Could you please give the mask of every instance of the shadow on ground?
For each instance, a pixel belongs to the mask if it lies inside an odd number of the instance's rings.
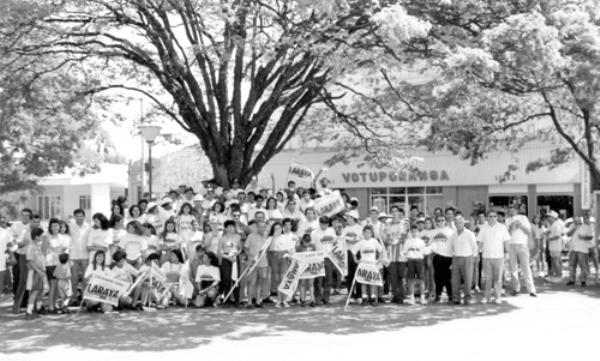
[[[445,304],[420,306],[381,305],[377,307],[351,305],[347,312],[343,312],[343,301],[340,296],[334,306],[311,308],[293,307],[289,309],[276,309],[272,307],[250,310],[231,308],[205,309],[200,310],[179,308],[156,312],[124,312],[117,314],[105,315],[88,313],[46,316],[33,321],[25,321],[22,315],[11,315],[8,307],[0,307],[0,342],[3,353],[34,352],[55,346],[66,346],[82,349],[163,351],[194,348],[221,338],[232,340],[243,340],[254,337],[282,336],[290,332],[345,335],[397,330],[407,327],[427,326],[452,320],[494,316],[516,311],[517,307],[509,303],[465,306],[453,306]],[[570,288],[545,282],[536,282],[540,295],[550,295],[561,292],[574,292],[592,297],[600,297],[600,286]]]
[[[319,334],[356,334],[380,331],[392,331],[406,327],[425,326],[452,320],[491,316],[513,311],[517,308],[509,304],[491,305],[451,306],[447,305],[411,306],[381,305],[375,308],[368,306],[352,306],[344,313],[342,300],[335,305],[326,307],[278,309],[272,308],[248,310],[231,308],[209,309],[173,309],[151,313],[141,312],[126,312],[108,315],[82,313],[78,316],[73,314],[45,316],[33,321],[25,321],[22,315],[8,315],[8,309],[0,309],[0,340],[4,353],[25,352],[34,352],[61,345],[84,349],[164,351],[178,349],[194,348],[220,337],[236,340],[242,340],[254,337],[282,335],[287,332],[295,331]]]

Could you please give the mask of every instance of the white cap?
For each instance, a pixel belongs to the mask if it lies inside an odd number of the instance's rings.
[[[196,201],[200,202],[204,200],[203,196],[199,193],[198,193],[194,196],[193,201],[196,202]]]
[[[358,221],[359,217],[359,214],[357,210],[351,210],[345,213],[345,217],[351,217]]]
[[[171,198],[169,197],[165,197],[161,199],[160,205],[163,206],[168,204],[172,204],[173,202]]]
[[[556,219],[560,218],[559,217],[558,213],[556,211],[552,210],[547,213],[547,216],[552,217]]]

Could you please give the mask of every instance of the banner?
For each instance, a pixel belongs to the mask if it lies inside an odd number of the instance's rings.
[[[125,282],[105,275],[93,275],[90,280],[84,292],[83,298],[92,301],[106,303],[116,306],[118,306],[119,298],[124,295],[130,284],[129,282]]]
[[[325,254],[324,251],[316,251],[312,252],[307,252],[297,253],[292,256],[301,263],[305,265],[305,269],[303,271],[300,275],[300,279],[310,279],[325,276],[324,261]]]
[[[319,216],[326,216],[330,217],[339,213],[345,211],[345,203],[339,191],[334,191],[322,197],[318,198],[314,200],[314,208],[316,212]]]
[[[344,276],[348,276],[348,267],[347,250],[346,243],[343,237],[338,237],[334,242],[330,252],[325,256],[331,260],[331,261],[340,273]]]
[[[288,175],[287,180],[297,182],[295,183],[300,184],[312,186],[313,178],[314,180],[314,175],[313,171],[309,168],[296,163],[292,162],[288,169]]]
[[[282,280],[278,288],[278,291],[289,297],[292,297],[297,287],[301,275],[306,267],[306,264],[303,263],[294,258],[293,258],[291,263]]]
[[[167,278],[161,273],[160,269],[157,265],[153,263],[149,272],[146,277],[151,283],[150,288],[151,286],[151,292],[153,293],[157,300],[161,300],[166,294],[169,291],[167,283]]]
[[[383,282],[381,274],[377,265],[372,263],[362,262],[358,265],[355,275],[355,281],[359,283],[378,286],[383,286]]]

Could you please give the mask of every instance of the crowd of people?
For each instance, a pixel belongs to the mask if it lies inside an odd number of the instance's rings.
[[[40,215],[30,209],[22,209],[20,222],[0,222],[0,290],[4,290],[4,281],[11,281],[14,300],[12,311],[18,313],[25,309],[26,318],[35,318],[42,314],[68,312],[70,306],[85,307],[88,311],[110,312],[123,309],[141,309],[146,306],[164,308],[176,306],[193,307],[214,307],[231,304],[240,307],[264,307],[266,302],[278,307],[328,305],[335,294],[346,294],[351,303],[374,306],[382,302],[402,304],[449,302],[455,304],[470,304],[476,295],[482,303],[498,303],[505,294],[518,295],[522,281],[529,296],[536,297],[534,273],[556,282],[562,279],[563,266],[562,257],[568,239],[569,284],[575,284],[578,265],[581,285],[586,286],[592,261],[598,278],[597,243],[589,210],[584,210],[568,225],[552,210],[530,221],[512,203],[507,214],[492,209],[467,215],[452,207],[434,209],[430,215],[412,206],[407,215],[403,204],[390,204],[389,214],[373,205],[365,216],[359,213],[359,201],[344,194],[345,210],[330,216],[317,214],[313,206],[315,200],[332,193],[327,178],[320,178],[309,188],[298,187],[291,180],[285,190],[273,191],[257,187],[255,180],[244,190],[235,182],[230,190],[208,185],[200,195],[191,187],[181,186],[159,199],[143,199],[129,206],[123,198],[113,201],[111,215],[94,213],[88,225],[86,211],[77,208],[68,219],[51,219],[42,227]],[[277,291],[295,253],[331,249],[333,243],[341,238],[347,250],[347,272],[341,273],[328,258],[324,258],[324,276],[301,280],[292,298]],[[86,283],[95,275],[107,275],[132,284],[151,267],[167,280],[167,289],[155,293],[151,281],[139,282],[129,293],[121,295],[118,306],[82,298]],[[352,287],[356,269],[361,262],[376,264],[384,281],[382,287],[364,284]]]

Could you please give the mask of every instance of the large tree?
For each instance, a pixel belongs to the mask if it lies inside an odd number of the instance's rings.
[[[517,151],[527,142],[541,140],[556,145],[549,155],[528,165],[528,171],[541,166],[553,166],[575,158],[583,160],[588,166],[597,187],[600,182],[599,152],[596,145],[600,137],[600,113],[596,104],[600,96],[600,2],[591,0],[505,0],[483,1],[475,0],[455,1],[420,0],[403,2],[409,13],[431,23],[432,28],[419,54],[422,58],[419,66],[430,74],[431,81],[416,85],[385,76],[386,81],[363,100],[372,104],[378,101],[389,114],[403,104],[402,110],[414,119],[427,119],[427,126],[420,135],[419,143],[434,150],[445,148],[476,162],[492,150],[505,149]]]
[[[122,89],[141,93],[153,100],[160,110],[185,130],[194,134],[211,163],[216,182],[226,187],[236,178],[244,185],[276,154],[283,149],[312,111],[334,108],[334,113],[311,130],[316,133],[332,123],[361,135],[366,120],[347,116],[337,111],[336,102],[346,90],[331,87],[337,80],[360,69],[375,66],[379,60],[399,55],[402,46],[411,47],[412,42],[428,33],[428,25],[407,14],[398,1],[337,0],[333,1],[309,0],[73,0],[47,2],[53,11],[26,25],[46,40],[24,42],[18,51],[34,56],[54,54],[70,57],[90,68],[103,69],[102,76],[94,76],[94,86],[87,89],[86,95],[109,89]]]

